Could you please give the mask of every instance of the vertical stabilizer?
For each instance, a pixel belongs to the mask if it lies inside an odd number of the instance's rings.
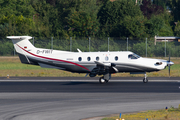
[[[7,38],[12,40],[14,47],[19,56],[20,59],[22,63],[30,64],[30,62],[26,55],[27,54],[24,50],[30,51],[36,48],[31,44],[32,43],[28,40],[33,38],[30,36],[7,36]]]

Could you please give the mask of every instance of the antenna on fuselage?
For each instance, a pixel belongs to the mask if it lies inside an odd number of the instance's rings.
[[[77,48],[77,51],[81,53],[82,51],[81,50]]]

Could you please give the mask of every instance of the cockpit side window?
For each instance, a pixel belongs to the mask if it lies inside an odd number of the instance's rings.
[[[136,54],[130,54],[129,56],[128,54],[128,59],[137,59],[141,57]]]

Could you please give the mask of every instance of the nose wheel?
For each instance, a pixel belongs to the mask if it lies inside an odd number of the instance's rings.
[[[145,78],[143,80],[144,83],[147,83],[148,82],[147,75],[145,73]]]
[[[146,79],[145,77],[143,80],[144,83],[147,83],[148,81],[147,77]]]

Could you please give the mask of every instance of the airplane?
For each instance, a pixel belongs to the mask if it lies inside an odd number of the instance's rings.
[[[130,51],[117,51],[109,52],[111,51],[103,52],[83,52],[77,48],[77,52],[73,52],[57,50],[40,48],[35,48],[37,47],[33,46],[29,40],[33,38],[30,36],[7,36],[7,38],[12,40],[15,49],[22,63],[27,64],[36,65],[40,66],[44,68],[53,68],[61,70],[63,70],[75,73],[87,73],[86,76],[89,75],[90,77],[94,77],[98,75],[103,75],[99,79],[100,84],[101,83],[107,83],[111,78],[111,74],[116,73],[121,73],[128,72],[131,74],[144,74],[145,76],[143,80],[144,84],[148,82],[148,79],[146,73],[148,72],[159,71],[165,69],[168,65],[169,69],[169,76],[170,74],[170,66],[174,64],[170,59],[168,60],[145,58],[141,57],[134,53]]]

